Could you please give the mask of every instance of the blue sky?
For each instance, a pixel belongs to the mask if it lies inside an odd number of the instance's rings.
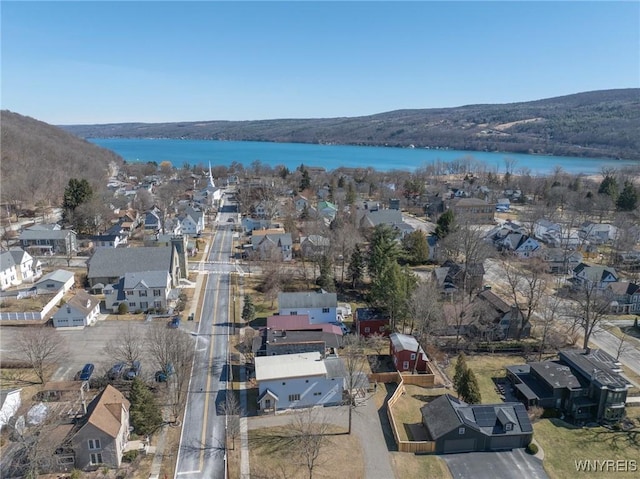
[[[54,124],[300,118],[358,116],[405,108],[447,107],[478,103],[503,103],[538,99],[591,90],[640,87],[640,2],[141,2],[1,2],[1,107]]]

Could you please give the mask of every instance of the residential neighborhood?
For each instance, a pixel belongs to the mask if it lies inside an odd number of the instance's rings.
[[[635,259],[640,253],[640,243],[625,224],[564,208],[538,208],[546,200],[521,178],[502,179],[480,174],[396,178],[380,175],[373,190],[356,181],[360,172],[307,167],[271,175],[203,166],[185,171],[170,166],[115,166],[107,188],[114,200],[90,229],[62,214],[57,222],[25,222],[19,233],[3,242],[1,253],[2,444],[2,476],[85,477],[249,477],[269,463],[265,477],[296,477],[301,430],[323,430],[316,454],[329,459],[332,446],[352,456],[353,477],[472,477],[453,474],[477,452],[504,464],[503,478],[519,467],[553,479],[568,477],[572,464],[558,465],[557,440],[576,445],[589,440],[592,453],[633,461],[638,449],[628,433],[640,430],[640,280]],[[330,475],[333,467],[325,461],[317,469]],[[47,352],[34,361],[36,344]],[[591,441],[592,434],[603,434],[603,441]]]

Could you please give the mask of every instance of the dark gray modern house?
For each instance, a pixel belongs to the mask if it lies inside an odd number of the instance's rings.
[[[534,406],[557,409],[575,420],[582,421],[593,420],[615,422],[624,416],[627,391],[632,385],[620,375],[621,364],[605,352],[597,349],[565,350],[559,353],[559,360],[530,363],[525,365],[507,366],[506,371],[507,377],[513,385],[517,396],[527,407]]]
[[[319,330],[291,331],[278,329],[264,328],[260,332],[253,340],[252,350],[255,356],[269,356],[287,354],[295,354],[313,352],[320,352],[322,359],[329,354],[334,354],[337,349],[342,346],[342,335],[335,334]]]
[[[437,398],[421,408],[422,420],[428,434],[428,439],[435,442],[435,453],[440,454],[508,450],[525,447],[531,442],[533,435],[533,429],[525,407],[520,402],[512,402],[497,404],[470,405],[448,394]]]

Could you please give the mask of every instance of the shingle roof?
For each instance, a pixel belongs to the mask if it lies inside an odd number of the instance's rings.
[[[120,391],[108,384],[105,389],[89,404],[87,412],[87,420],[86,424],[91,424],[104,432],[113,438],[117,437],[124,419],[122,416],[122,408],[129,409],[130,403]]]
[[[74,273],[66,270],[58,269],[44,276],[35,283],[40,284],[46,281],[51,280],[63,283],[66,283],[70,279],[74,277]]]
[[[280,309],[311,308],[337,308],[337,293],[299,292],[295,293],[279,293],[278,298],[278,304]]]
[[[628,282],[615,282],[608,285],[608,289],[609,289],[614,293],[620,295],[626,294],[627,295],[631,295],[635,294],[639,289],[640,291],[640,286],[634,283]]]
[[[15,261],[12,254],[9,252],[1,252],[0,255],[0,268],[3,272],[4,271],[16,265]]]
[[[165,247],[111,248],[98,249],[88,261],[88,278],[113,277],[120,277],[129,272],[158,271],[170,271],[172,251],[172,247],[166,245]]]
[[[67,301],[67,305],[68,305],[80,311],[85,315],[92,311],[99,303],[101,301],[96,297],[91,295],[79,289],[72,298]]]
[[[123,285],[124,289],[133,289],[140,285],[144,288],[166,288],[169,281],[168,279],[169,271],[147,271],[143,272],[125,272]]]
[[[29,254],[21,248],[11,248],[9,251],[16,265],[17,265],[21,264],[24,260],[25,256]]]
[[[22,232],[19,237],[20,240],[36,240],[40,239],[57,240],[61,240],[66,239],[68,235],[75,234],[75,232],[71,230],[50,230],[46,229],[40,230],[27,229]]]

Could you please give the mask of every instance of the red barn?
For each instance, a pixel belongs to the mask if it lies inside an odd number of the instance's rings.
[[[372,308],[357,308],[355,314],[355,326],[357,334],[366,337],[376,333],[381,335],[388,336],[389,334],[389,330],[390,320],[388,316],[377,310]]]
[[[394,333],[389,336],[390,340],[390,354],[393,358],[394,365],[399,372],[412,372],[423,373],[430,369],[427,366],[428,360],[427,355],[417,341],[413,336],[398,333]]]

